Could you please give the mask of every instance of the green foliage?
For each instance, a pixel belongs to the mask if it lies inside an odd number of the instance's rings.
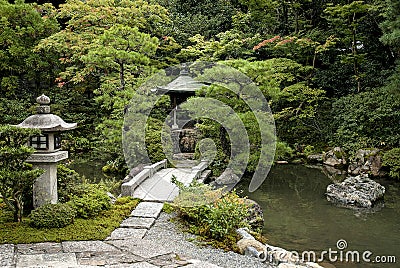
[[[174,200],[173,205],[177,207],[181,218],[189,224],[189,230],[194,233],[204,237],[214,239],[218,241],[225,241],[230,243],[226,247],[234,247],[232,237],[236,237],[235,232],[237,228],[247,226],[245,221],[248,214],[247,207],[242,199],[234,192],[230,192],[221,197],[222,189],[214,190],[208,185],[200,184],[194,184],[187,187],[180,185],[180,195]]]
[[[391,98],[388,89],[377,89],[370,92],[366,92],[341,98],[334,103],[332,113],[334,117],[333,123],[336,130],[331,142],[336,146],[340,146],[347,151],[355,152],[357,149],[364,148],[395,147],[400,143],[400,130],[398,122],[400,115],[400,102],[398,98]]]
[[[287,143],[278,141],[276,144],[275,159],[276,160],[287,160],[291,159],[294,155],[294,151]]]
[[[28,193],[32,193],[31,189],[36,178],[38,178],[44,171],[40,169],[32,169],[32,165],[25,162],[25,161],[34,151],[34,149],[25,145],[28,141],[30,136],[36,135],[40,134],[38,130],[26,129],[5,125],[0,125],[0,195],[1,197],[8,207],[14,214],[14,221],[21,221],[24,207],[24,194]],[[32,199],[32,194],[28,198]]]
[[[168,214],[169,214],[175,211],[175,207],[169,203],[168,204],[167,202],[163,204],[163,206],[162,211]]]
[[[40,228],[40,229],[32,227],[29,218],[25,219],[23,223],[11,223],[12,217],[11,219],[0,209],[0,243],[10,243],[14,244],[46,242],[52,242],[88,240],[103,240],[110,235],[115,228],[119,227],[123,219],[129,216],[132,210],[135,208],[139,201],[129,197],[127,198],[117,199],[116,203],[108,211],[103,211],[96,217],[88,219],[84,219],[76,218],[72,224],[62,228],[53,228],[49,229],[45,228]]]
[[[384,43],[392,47],[394,52],[399,56],[400,54],[400,3],[395,0],[387,0],[383,2],[385,2],[383,15],[385,19],[380,25],[383,32],[383,34],[380,39]]]
[[[47,86],[51,85],[54,78],[57,62],[54,53],[34,53],[33,48],[38,44],[41,39],[49,36],[59,30],[59,26],[55,17],[56,12],[53,6],[48,3],[41,5],[34,3],[26,3],[20,0],[12,4],[8,1],[0,0],[0,7],[0,95],[8,98],[12,97],[17,99],[32,90],[36,91],[42,86]]]
[[[232,26],[232,18],[238,9],[236,1],[228,0],[218,0],[214,1],[210,0],[197,1],[173,0],[158,0],[157,2],[168,9],[172,22],[172,23],[166,26],[168,33],[174,37],[180,44],[187,45],[189,42],[190,37],[201,34],[208,39],[231,28]]]
[[[59,203],[55,204],[47,204],[43,205],[36,209],[31,212],[30,216],[31,222],[30,222],[33,227],[40,228],[61,228],[73,223],[74,219],[76,215],[76,211],[68,204]]]
[[[71,196],[76,192],[75,188],[76,188],[78,184],[83,183],[83,177],[80,175],[74,170],[70,169],[66,166],[62,164],[58,164],[57,167],[57,185],[58,197],[58,201],[62,203],[68,202],[71,198]]]
[[[102,210],[107,210],[111,207],[110,198],[107,194],[102,187],[94,184],[84,184],[76,187],[75,191],[75,195],[71,197],[71,199],[68,203],[75,209],[77,213],[77,217],[84,218],[90,218],[95,216],[99,214]]]
[[[400,148],[394,148],[384,153],[383,158],[383,162],[382,164],[390,169],[389,175],[394,178],[399,179],[400,179]]]

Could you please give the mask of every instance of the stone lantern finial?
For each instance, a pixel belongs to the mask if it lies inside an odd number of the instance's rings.
[[[50,113],[50,105],[49,107],[50,102],[50,98],[47,96],[43,94],[42,95],[36,98],[37,103],[41,105],[37,107],[37,113],[42,114],[46,114]]]

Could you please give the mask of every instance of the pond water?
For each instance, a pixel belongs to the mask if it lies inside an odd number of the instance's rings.
[[[92,182],[98,182],[102,180],[107,178],[103,172],[102,173],[102,168],[105,164],[99,161],[93,161],[88,158],[89,157],[85,157],[83,158],[75,158],[68,167],[74,170]]]
[[[346,240],[348,247],[342,252],[357,250],[361,254],[367,250],[373,253],[370,260],[379,255],[384,256],[396,256],[397,264],[393,264],[341,263],[335,262],[333,266],[340,267],[400,267],[400,183],[388,180],[378,180],[386,188],[385,201],[385,206],[382,210],[372,213],[361,213],[348,209],[336,207],[327,201],[324,194],[328,184],[332,183],[329,178],[324,175],[321,170],[298,165],[278,165],[272,168],[266,180],[259,189],[252,193],[247,192],[248,181],[244,181],[236,187],[241,192],[259,203],[263,209],[265,222],[263,233],[268,239],[269,244],[300,252],[313,250],[319,254],[326,249],[338,250],[336,246],[337,241],[341,239]]]

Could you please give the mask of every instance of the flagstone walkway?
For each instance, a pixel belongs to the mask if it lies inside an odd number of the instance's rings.
[[[0,267],[11,268],[29,267],[34,268],[48,268],[52,267],[56,268],[95,267],[111,267],[120,268],[124,267],[141,268],[157,268],[161,267],[166,268],[180,267],[191,268],[218,268],[219,266],[199,260],[182,258],[163,245],[147,240],[143,239],[149,229],[153,226],[163,207],[163,203],[151,202],[141,202],[132,212],[130,216],[121,223],[120,228],[115,229],[105,241],[66,241],[58,243],[52,242],[29,244],[6,244],[0,245]]]

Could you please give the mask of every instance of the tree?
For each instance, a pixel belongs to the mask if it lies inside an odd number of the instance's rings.
[[[53,53],[34,52],[33,49],[39,42],[43,38],[47,37],[59,30],[59,26],[55,16],[56,13],[54,7],[50,4],[28,4],[21,0],[17,0],[13,5],[8,1],[0,0],[0,95],[10,97],[22,97],[28,93],[38,94],[39,87],[51,85],[55,76],[55,72],[57,64],[57,59]]]
[[[83,57],[83,62],[90,68],[102,70],[103,73],[108,74],[104,80],[114,79],[109,77],[115,73],[118,74],[120,84],[117,90],[125,90],[127,75],[137,76],[142,73],[144,68],[150,64],[150,56],[154,55],[158,44],[158,39],[147,34],[139,32],[138,28],[133,28],[128,26],[116,25],[104,31],[104,33],[97,39],[96,39],[94,44],[89,50],[87,55]]]
[[[60,55],[59,59],[65,69],[61,72],[57,81],[60,87],[69,84],[82,91],[88,90],[92,91],[99,87],[101,83],[101,77],[105,74],[104,69],[94,68],[92,62],[88,59],[90,51],[94,55],[93,50],[101,51],[101,46],[110,48],[111,38],[115,38],[129,27],[131,32],[131,41],[134,33],[145,33],[162,38],[165,34],[164,29],[169,20],[166,10],[158,5],[139,0],[129,0],[125,1],[109,0],[91,0],[87,1],[73,0],[69,0],[64,4],[60,5],[60,9],[58,14],[58,18],[66,21],[66,28],[41,41],[36,50],[56,52]],[[116,41],[120,47],[123,39],[127,37],[122,35]],[[106,63],[114,65],[109,59],[101,63],[103,68]],[[103,61],[107,57],[103,48]],[[132,47],[130,53],[136,49]],[[110,69],[114,66],[106,66]],[[97,43],[97,47],[92,45]]]
[[[25,145],[30,137],[31,136],[40,134],[38,130],[28,129],[24,129],[12,126],[0,125],[0,196],[9,209],[14,213],[14,221],[21,222],[24,205],[23,198],[24,192],[29,192],[32,187],[35,180],[37,178],[42,174],[43,170],[37,169],[32,169],[32,165],[25,162],[25,161],[34,151],[34,149]]]
[[[204,0],[200,1],[192,0],[157,0],[161,5],[168,9],[173,24],[168,25],[168,32],[177,40],[179,44],[185,46],[190,45],[189,38],[201,33],[207,40],[222,32],[232,29],[233,17],[241,7],[237,0]]]
[[[365,36],[361,33],[360,29],[362,21],[366,19],[367,15],[372,14],[376,9],[374,5],[367,4],[362,1],[354,1],[348,4],[342,5],[328,6],[325,10],[326,18],[331,26],[339,33],[339,37],[343,44],[342,50],[346,52],[341,56],[343,64],[352,64],[353,67],[354,77],[357,83],[357,92],[361,92],[361,81],[364,76],[359,65],[364,61],[366,54],[361,52],[364,47],[363,43]]]

